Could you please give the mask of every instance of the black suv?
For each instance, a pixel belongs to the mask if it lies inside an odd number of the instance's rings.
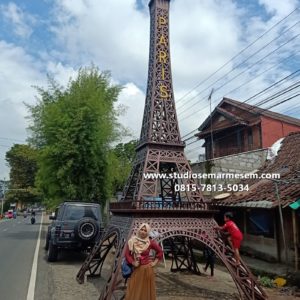
[[[53,222],[48,227],[46,239],[45,249],[48,250],[48,261],[53,262],[57,260],[59,250],[68,248],[69,249],[85,250],[94,246],[95,242],[100,238],[102,220],[101,216],[100,205],[96,203],[72,202],[63,202],[56,210],[55,214],[49,217]]]

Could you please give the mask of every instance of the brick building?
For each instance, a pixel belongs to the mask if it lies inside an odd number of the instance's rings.
[[[300,131],[300,120],[281,114],[267,110],[241,102],[226,98],[223,99],[208,118],[201,124],[196,135],[200,139],[205,139],[204,145],[207,160],[213,158],[225,156],[260,149],[264,149],[269,147],[279,139],[286,136],[291,132]],[[213,148],[211,145],[211,132],[213,137]],[[212,147],[214,151],[212,156]]]

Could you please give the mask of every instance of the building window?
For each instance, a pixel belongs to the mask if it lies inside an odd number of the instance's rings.
[[[262,236],[270,238],[274,238],[274,226],[273,215],[271,210],[249,210],[251,211],[247,211],[247,233],[253,235]]]

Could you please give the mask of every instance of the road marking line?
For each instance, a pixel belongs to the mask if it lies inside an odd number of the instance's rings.
[[[35,250],[34,256],[31,273],[30,279],[27,296],[26,300],[34,300],[35,286],[36,282],[37,268],[38,257],[40,245],[40,240],[42,227],[43,221],[43,215],[42,213],[41,221],[40,225],[38,238]]]

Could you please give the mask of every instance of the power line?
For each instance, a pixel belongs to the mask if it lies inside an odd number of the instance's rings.
[[[182,135],[182,139],[189,135],[193,132],[197,131],[199,129],[196,129],[192,130],[192,131],[188,133],[183,136]]]
[[[203,80],[199,83],[187,93],[178,100],[177,101],[178,104],[181,101],[188,95],[202,84],[204,83],[214,75],[217,73],[231,62],[237,57],[244,52],[253,45],[264,36],[277,26],[288,18],[299,9],[297,7],[286,16],[273,25],[273,26],[266,31],[247,46],[239,52],[224,64],[215,71],[205,79]]]
[[[300,109],[299,111],[294,108],[300,108],[300,104],[298,105],[293,106],[293,108],[283,111],[285,112],[282,113],[287,114],[288,112],[292,112],[293,111],[295,113],[299,113],[300,115]]]
[[[246,103],[250,101],[250,100],[255,98],[259,95],[263,94],[264,93],[271,88],[272,88],[277,85],[282,83],[283,82],[287,79],[289,78],[293,78],[295,74],[299,73],[300,71],[300,69],[297,69],[297,70],[291,73],[285,77],[276,82],[272,84],[268,87],[264,89],[258,93],[245,100],[244,103]]]
[[[187,153],[185,154],[191,153],[196,150],[199,149],[198,145],[197,147],[190,149],[184,152]]]
[[[188,146],[197,142],[202,141],[198,139],[194,141],[189,143],[190,144],[186,144],[186,146]]]
[[[246,63],[249,59],[253,57],[271,44],[278,39],[279,39],[287,32],[300,23],[300,21],[298,21],[287,29],[281,34],[276,37],[255,52],[253,53],[249,56],[243,61],[235,66],[233,68],[218,79],[209,85],[209,86],[202,90],[194,96],[188,100],[190,100],[190,101],[194,99],[201,94],[206,91],[227,76],[239,67]],[[227,84],[227,83],[219,87],[218,90],[222,87]],[[178,109],[181,109],[184,105],[180,106],[182,107],[178,107]],[[282,47],[276,48],[276,52],[279,49]],[[293,40],[294,40],[295,37],[289,41],[289,42]],[[287,43],[285,43],[281,45],[283,46]],[[269,53],[271,54],[275,51],[273,51]]]
[[[260,59],[258,61],[251,65],[251,67],[242,71],[238,74],[232,78],[228,81],[223,84],[219,87],[214,90],[217,91],[241,75],[248,71],[254,66],[259,63],[260,63],[266,58],[277,51],[281,48],[295,39],[299,36],[300,36],[300,33],[297,34],[290,39],[284,43],[282,44],[274,50],[268,53],[267,55]],[[188,107],[183,111],[178,114],[179,115],[196,105],[198,104],[197,102]],[[189,117],[191,115],[189,115],[182,118],[181,121]],[[208,96],[204,97],[201,100],[206,98]],[[206,89],[204,90],[207,90],[210,86],[211,88],[211,85]]]
[[[272,69],[279,66],[280,65],[287,60],[294,56],[296,56],[296,54],[291,54],[290,56],[286,58],[282,61],[278,63],[277,62],[275,63],[269,68],[265,70],[258,74],[256,74],[256,76],[249,80],[247,80],[243,83],[237,87],[228,92],[223,93],[226,94],[224,95],[232,93],[236,91],[242,87],[247,85],[258,78],[259,77]],[[292,75],[294,73],[293,71]],[[290,78],[290,75],[289,76]]]
[[[291,91],[299,87],[300,85],[300,79],[299,81],[295,83],[287,88],[278,92],[273,95],[266,98],[267,99],[261,100],[262,101],[256,103],[255,106],[259,106],[264,105],[264,104],[269,102],[285,94],[286,93]]]
[[[289,93],[296,88],[299,87],[299,83],[300,81],[298,81],[293,84],[281,90],[266,98],[265,99],[260,101],[255,104],[257,107],[261,102],[261,104],[265,104],[274,100],[285,94]],[[293,97],[287,99],[287,100],[275,103],[276,104],[273,104],[266,109],[265,110],[272,108],[288,101],[293,99],[298,96],[297,94],[293,94]],[[190,136],[192,137],[187,138],[184,140],[183,141],[185,142],[192,139],[197,138],[194,136]],[[190,134],[199,129],[195,129],[188,134]],[[240,103],[244,103],[247,102],[248,98],[247,100],[246,100]],[[193,143],[194,142],[190,142],[187,146]],[[281,80],[277,82],[280,83],[283,81]],[[261,93],[266,90],[263,90]],[[287,76],[288,78],[291,74],[288,76]],[[294,108],[293,111],[295,111]],[[264,110],[263,108],[262,111]]]
[[[299,96],[300,96],[300,93],[296,93],[298,94],[295,94],[292,96],[284,100],[280,101],[280,102],[273,105],[265,109],[268,110],[272,108],[282,104],[295,98]]]
[[[252,111],[261,105],[265,104],[284,95],[285,94],[290,92],[296,88],[300,86],[300,80],[295,83],[270,96],[256,103],[256,104],[253,108],[248,110],[248,112],[251,112]],[[265,111],[282,104],[295,98],[299,96],[299,92],[294,94],[288,98],[271,105],[267,108],[263,109],[261,109],[261,112]],[[196,137],[191,137],[183,141],[191,140],[190,139],[194,138]],[[251,98],[251,97],[246,100],[242,102],[241,103],[241,104],[246,102],[246,101]],[[193,143],[197,141],[190,142],[192,143],[187,144],[187,146]],[[281,82],[283,80],[281,80],[277,82]],[[225,136],[221,137],[224,138],[224,137]]]
[[[279,85],[288,79],[290,79],[300,72],[300,69],[297,70],[291,73],[285,77],[274,83],[263,90],[257,93],[246,100],[245,99],[244,103],[248,102],[252,99],[256,98],[257,96],[262,94],[269,90],[271,88],[277,85]],[[256,78],[267,71],[268,71],[268,69],[264,71],[250,81],[247,81],[236,88],[227,93],[228,94],[233,92],[243,86],[249,83]],[[195,129],[190,132],[184,135],[182,138],[184,138],[188,136],[194,132],[198,130],[196,129]],[[276,64],[275,65],[271,67],[273,68]],[[295,54],[291,55],[294,56],[294,55]],[[286,60],[285,58],[284,62]]]
[[[265,109],[262,109],[261,112],[265,111],[280,105],[289,101],[295,98],[300,96],[300,92],[297,93],[289,97],[274,104]],[[223,136],[219,138],[215,138],[214,141],[218,141],[230,136],[234,134],[236,134],[244,130],[244,128],[240,128],[236,130],[235,131],[230,133],[231,134],[223,135]],[[196,147],[186,151],[188,152],[185,153],[191,153],[200,147]],[[196,141],[194,141],[188,144],[189,145],[190,145],[198,141],[202,140],[203,139],[199,139]],[[267,121],[266,124],[269,123],[273,122],[271,121]],[[250,109],[248,112],[251,111]],[[254,109],[253,107],[252,111]],[[220,127],[219,129],[221,129]]]
[[[237,54],[235,56],[222,66],[216,71],[203,81],[198,84],[198,85],[188,92],[188,94],[189,94],[199,86],[210,78],[229,63],[237,57],[252,45],[260,39],[278,25],[289,17],[299,9],[299,7],[297,7],[285,17],[278,22],[274,25],[268,30],[245,48]],[[277,66],[278,66],[278,62],[272,66],[266,70],[265,70],[259,74],[254,78],[245,82],[238,87],[226,93],[231,93],[244,86],[248,84],[259,76],[260,76],[270,70]],[[298,54],[292,54],[287,57],[283,59],[280,63],[281,64],[291,58]],[[287,32],[297,25],[300,22],[298,21],[291,26],[283,32],[283,34]],[[184,138],[194,133],[198,129],[195,129],[182,136]],[[181,100],[187,96],[188,95],[186,95],[177,100],[177,104]],[[256,53],[260,51],[262,49],[260,49],[250,56],[250,57],[254,55]],[[184,120],[187,118],[192,115],[188,115],[181,120]],[[198,103],[202,100],[206,100],[206,97],[203,97]],[[278,39],[278,37],[269,42],[268,44],[277,39]],[[188,100],[193,100],[195,96],[192,98]],[[194,137],[189,137],[191,138],[185,139],[188,140]],[[287,43],[284,43],[281,47],[285,45]],[[201,109],[205,109],[208,105],[205,107]],[[261,61],[260,59],[259,61],[255,63],[257,63]],[[278,48],[274,50],[278,50]],[[268,54],[272,54],[272,52]],[[244,63],[245,61],[241,62]],[[295,38],[298,36],[294,37]]]

